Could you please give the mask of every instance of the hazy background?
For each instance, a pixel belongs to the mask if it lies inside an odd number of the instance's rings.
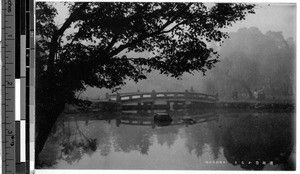
[[[255,14],[248,15],[245,21],[238,22],[231,27],[227,29],[230,32],[236,32],[239,28],[246,27],[256,27],[264,34],[268,31],[281,31],[285,39],[292,38],[296,39],[296,4],[282,4],[272,3],[270,4],[258,4],[258,7],[256,7]],[[174,79],[163,76],[161,78],[159,81],[154,74],[149,75],[149,80],[142,81],[137,84],[130,82],[126,85],[122,91],[134,91],[143,87],[145,87],[145,84],[150,84],[149,89],[160,86],[162,81],[167,83],[170,87],[178,87],[179,90],[184,89],[189,89],[192,85],[195,90],[199,91],[203,90],[204,86],[203,80],[206,78],[199,74],[193,77],[186,75],[182,79],[182,81],[178,81]],[[83,94],[83,96],[91,98],[103,97],[103,93],[111,90],[100,89],[90,88]],[[58,22],[63,22],[63,20],[67,14],[64,8],[57,8],[60,15]],[[1,69],[0,74],[1,77],[2,69],[2,59],[0,62]],[[2,128],[0,128],[0,134],[2,137]],[[0,13],[0,20],[2,20],[2,13]],[[169,88],[167,87],[161,90],[169,90]],[[0,150],[0,159],[1,157],[2,150]],[[2,37],[2,30],[0,30],[0,34]],[[1,5],[2,1],[0,3],[0,8],[2,9]],[[2,164],[0,162],[0,170]],[[0,91],[2,91],[1,86],[0,87]],[[177,84],[174,86],[171,84]],[[1,112],[1,108],[0,106],[0,114]],[[0,119],[1,121],[2,117],[1,115]],[[188,83],[184,82],[188,81]],[[75,171],[72,172],[76,173]],[[0,148],[1,149],[1,143]]]
[[[254,27],[258,29],[257,32],[264,35],[269,31],[281,32],[284,40],[289,40],[295,43],[296,37],[296,4],[290,3],[259,3],[255,8],[255,14],[249,14],[246,16],[246,20],[240,21],[225,29],[225,31],[230,32],[236,32],[240,29],[245,27],[248,29]],[[135,83],[127,80],[127,84],[121,88],[120,93],[125,92],[134,92],[138,90],[143,91],[149,91],[153,90],[160,91],[180,91],[189,90],[192,88],[197,92],[204,92],[213,93],[218,92],[216,89],[212,91],[207,91],[207,81],[211,80],[213,71],[209,71],[206,76],[203,76],[202,73],[197,73],[197,71],[194,75],[188,74],[184,74],[180,81],[174,78],[163,75],[159,75],[159,73],[155,72],[148,74],[148,78],[137,83]],[[92,88],[88,88],[87,91],[80,95],[80,97],[93,99],[104,98],[106,92],[110,93],[112,90],[104,89]],[[58,5],[57,6],[59,16],[56,19],[57,24],[60,25],[64,22],[64,20],[68,15],[67,8],[62,6]],[[212,44],[212,46],[219,51],[221,50],[224,44],[220,46],[216,44]],[[222,59],[225,58],[221,56],[220,61],[217,65],[222,63]],[[295,71],[294,67],[290,67],[294,70]]]

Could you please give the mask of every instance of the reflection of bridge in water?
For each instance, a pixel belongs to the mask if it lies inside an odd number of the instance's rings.
[[[153,126],[151,127],[159,126],[160,122],[158,122],[158,123],[154,121],[153,116],[141,116],[137,114],[126,114],[116,118],[116,125],[119,126],[122,124],[127,125],[147,126]],[[213,113],[205,113],[203,114],[189,115],[188,118],[191,118],[195,121],[192,123],[187,122],[184,120],[182,119],[186,116],[171,116],[173,120],[172,122],[166,123],[166,125],[186,125],[202,123],[215,120],[216,121],[218,121],[219,118],[217,114]],[[161,122],[161,124],[164,124],[164,122]]]
[[[172,125],[189,125],[202,123],[212,121],[219,121],[220,117],[218,113],[212,112],[193,113],[187,112],[174,112],[170,111],[169,114],[173,120],[170,122],[164,123],[166,122],[156,122],[154,119],[154,115],[150,113],[130,113],[114,112],[112,113],[108,112],[104,112],[79,114],[80,116],[81,117],[77,117],[78,114],[70,114],[64,115],[68,117],[63,117],[64,119],[68,118],[72,120],[80,121],[84,121],[87,125],[90,121],[101,120],[105,120],[109,122],[110,124],[112,120],[115,120],[116,125],[118,128],[121,124],[126,125],[147,126],[151,126],[153,127],[158,126],[162,126],[159,124],[163,124],[163,126]],[[192,123],[188,121],[184,120],[185,118],[190,119],[194,120],[193,121]]]
[[[218,100],[218,95],[213,95],[184,91],[186,92],[157,92],[153,90],[152,92],[143,92],[123,93],[119,93],[112,95],[106,94],[106,100],[119,102],[122,106],[122,111],[135,110],[139,111],[144,110],[152,110],[150,111],[159,110],[169,110],[192,109],[196,109],[200,107],[208,107],[214,105]]]

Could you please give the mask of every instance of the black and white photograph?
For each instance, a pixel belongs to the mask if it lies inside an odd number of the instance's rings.
[[[49,169],[70,170],[173,170],[220,171],[296,171],[296,165],[296,3],[210,2],[193,1],[155,2],[46,1],[35,3],[35,42],[36,46],[35,73],[35,168],[41,170]]]

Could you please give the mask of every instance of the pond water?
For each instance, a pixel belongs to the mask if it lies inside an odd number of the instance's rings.
[[[295,127],[294,114],[290,113],[227,112],[221,111],[219,112],[204,112],[200,113],[190,112],[175,112],[169,113],[173,119],[172,123],[160,124],[153,122],[153,115],[137,113],[133,114],[117,113],[109,113],[64,115],[60,117],[52,131],[40,156],[40,168],[49,169],[146,169],[194,170],[294,170],[295,158]],[[194,123],[184,121],[181,117],[187,115],[193,119]]]

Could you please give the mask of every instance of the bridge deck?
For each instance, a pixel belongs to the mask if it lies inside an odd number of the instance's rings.
[[[129,93],[125,93],[110,95],[106,94],[106,99],[123,103],[128,103],[133,102],[131,103],[141,102],[139,103],[148,102],[153,102],[158,100],[169,101],[169,102],[176,101],[182,101],[203,102],[207,102],[211,103],[212,102],[216,102],[218,99],[217,95],[212,95],[200,93],[182,92],[157,92],[153,91],[151,92],[145,92],[143,93],[139,92]]]

